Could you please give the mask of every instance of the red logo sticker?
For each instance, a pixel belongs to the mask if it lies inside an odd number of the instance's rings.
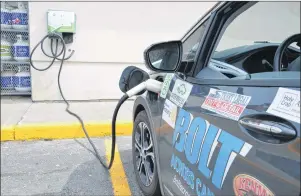
[[[257,179],[249,175],[245,174],[240,174],[236,176],[233,181],[233,186],[234,192],[236,196],[274,196],[273,192],[267,188],[264,184]]]
[[[238,120],[240,116],[243,112],[245,108],[248,104],[252,97],[248,96],[239,94],[220,90],[211,88],[206,98],[201,107],[205,109],[216,113],[226,117],[234,120]]]

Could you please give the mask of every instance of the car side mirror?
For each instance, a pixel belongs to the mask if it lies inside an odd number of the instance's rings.
[[[119,87],[122,92],[125,93],[134,87],[143,82],[149,79],[149,74],[143,70],[137,67],[133,66],[129,66],[125,68],[122,73],[119,82]],[[142,94],[146,91],[143,91],[138,94],[138,95]]]
[[[182,57],[182,42],[180,41],[170,41],[168,42],[163,42],[152,45],[146,49],[144,53],[144,57],[146,65],[150,70],[162,72],[172,72],[176,71],[181,63]]]

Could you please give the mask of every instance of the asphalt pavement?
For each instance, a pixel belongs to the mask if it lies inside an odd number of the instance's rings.
[[[117,137],[117,151],[113,168],[109,171],[104,168],[90,151],[92,148],[86,139],[72,139],[45,141],[23,141],[1,142],[1,195],[130,195],[142,195],[135,178],[132,161],[131,148],[131,136],[125,136],[123,137]],[[93,139],[104,162],[108,157],[111,137],[104,138],[93,138]]]
[[[86,138],[51,140],[48,139],[30,141],[18,141],[15,128],[16,127],[28,126],[32,128],[37,127],[31,134],[45,134],[40,126],[45,127],[49,126],[49,131],[53,134],[58,134],[70,130],[72,126],[64,129],[59,126],[52,126],[57,124],[64,123],[70,125],[78,122],[76,118],[70,115],[65,111],[66,105],[62,102],[32,102],[30,98],[18,97],[1,97],[1,134],[10,130],[5,131],[4,127],[13,127],[13,137],[14,141],[1,140],[1,195],[115,195],[142,195],[135,179],[132,160],[131,145],[131,135],[117,137],[117,147],[113,167],[109,171],[105,169],[94,155],[91,147]],[[101,122],[111,122],[113,112],[117,104],[117,100],[95,101],[77,101],[70,102],[70,109],[82,117],[85,123],[96,122],[104,126],[98,126],[103,128],[94,127],[96,131],[100,132],[107,126]],[[104,162],[109,159],[111,150],[110,145],[111,137],[97,137],[92,138]],[[117,118],[117,122],[132,122],[132,115],[133,101],[129,100],[124,103],[120,109]],[[25,135],[31,132],[27,128],[20,131],[26,131]],[[88,130],[93,131],[93,127],[89,126]],[[123,131],[123,126],[116,131]]]

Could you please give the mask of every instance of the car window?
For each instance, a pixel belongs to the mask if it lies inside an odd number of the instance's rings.
[[[217,72],[221,73],[228,78],[242,79],[246,79],[245,75],[260,77],[273,77],[278,73],[273,71],[273,63],[275,52],[280,44],[289,37],[295,34],[300,34],[300,2],[258,2],[232,18],[229,18],[220,35],[214,51],[207,66]],[[300,43],[292,43],[286,51],[282,59],[281,71],[286,73],[282,73],[282,77],[296,76],[296,74],[290,72],[300,71]],[[220,79],[224,79],[224,77],[220,77]]]
[[[194,31],[184,40],[182,42],[183,51],[182,60],[184,62],[193,62],[196,52],[198,48],[199,43],[204,33],[206,27],[207,21],[206,19],[198,28],[194,29]],[[151,61],[154,67],[160,67],[160,65],[162,62],[162,54],[160,54],[164,51],[162,48],[162,51],[158,50],[155,52],[158,54],[152,54],[152,58]],[[185,63],[185,67],[179,69],[178,72],[182,72],[188,64]],[[192,65],[193,63],[189,65],[193,66]]]
[[[201,39],[204,34],[206,26],[208,20],[206,20],[185,40],[183,42],[183,53],[182,60],[185,61],[193,61]]]

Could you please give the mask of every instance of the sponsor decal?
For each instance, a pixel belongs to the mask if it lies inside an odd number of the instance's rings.
[[[255,178],[249,175],[245,174],[240,174],[236,176],[233,181],[233,186],[234,192],[236,196],[274,196],[273,192],[266,187],[262,182]]]
[[[168,192],[170,196],[173,196],[173,194],[163,183],[163,186],[167,192]]]
[[[190,84],[184,81],[177,79],[173,88],[170,98],[170,100],[176,104],[177,106],[182,107],[185,103],[187,99],[190,94],[191,90],[193,86],[193,85]]]
[[[167,95],[171,81],[174,75],[173,73],[167,73],[164,80],[160,94],[160,98],[161,97],[165,99]]]
[[[173,182],[177,187],[182,194],[186,196],[190,196],[190,195],[187,191],[182,184],[181,180],[177,179],[176,174],[173,179]]]
[[[275,97],[273,101],[269,107],[267,111],[267,113],[273,114],[273,115],[281,117],[285,119],[294,121],[295,122],[300,123],[300,91],[284,88],[279,88]]]
[[[207,121],[199,117],[195,117],[190,113],[181,108],[180,108],[177,117],[172,140],[173,148],[173,153],[171,159],[171,167],[184,182],[196,195],[214,195],[210,188],[203,181],[204,178],[210,181],[210,186],[214,186],[218,189],[222,189],[224,182],[233,162],[237,156],[245,157],[251,149],[252,145],[232,135],[228,132],[217,127],[211,124]],[[217,152],[217,157],[212,155]],[[209,165],[213,165],[213,167],[209,169]],[[193,171],[199,171],[196,175]],[[195,169],[193,170],[189,167],[195,167]],[[184,162],[182,157],[185,157]]]
[[[176,119],[177,111],[177,106],[173,103],[167,99],[166,98],[164,105],[162,116],[163,120],[164,120],[173,128],[174,128]]]
[[[242,95],[225,91],[214,89],[211,88],[208,95],[207,94],[206,98],[201,107],[210,111],[214,112],[223,116],[234,120],[238,120],[240,116],[243,112],[245,108],[248,104],[252,97],[248,96]]]

